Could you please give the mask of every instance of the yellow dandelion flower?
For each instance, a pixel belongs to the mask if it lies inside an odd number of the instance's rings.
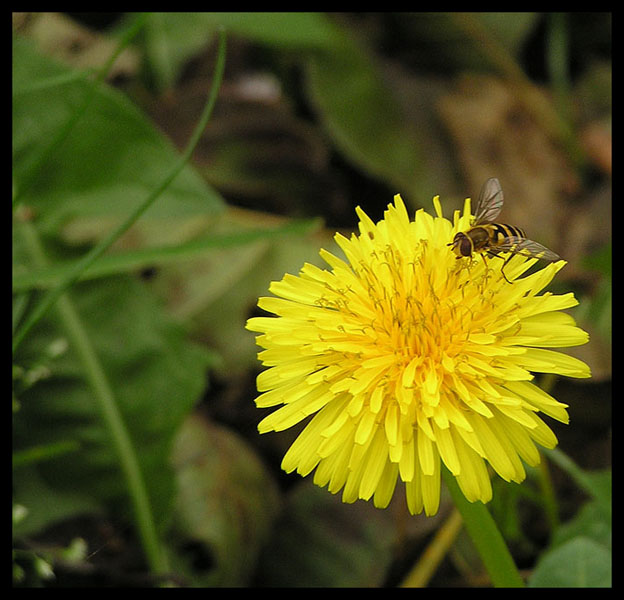
[[[411,222],[399,194],[376,225],[358,206],[359,235],[335,237],[347,260],[320,250],[329,270],[305,263],[298,276],[287,274],[269,287],[275,297],[260,297],[258,306],[277,316],[250,318],[246,327],[258,334],[259,358],[267,368],[257,377],[258,408],[279,407],[259,423],[259,432],[281,431],[312,417],[283,458],[282,469],[305,476],[314,471],[314,483],[341,495],[344,502],[373,498],[376,507],[387,507],[399,479],[404,485],[409,512],[435,514],[439,507],[441,460],[456,479],[467,500],[487,502],[493,496],[487,464],[506,481],[522,482],[526,476],[523,462],[534,466],[541,460],[535,443],[552,449],[558,441],[539,413],[568,423],[567,407],[532,383],[534,372],[589,378],[589,367],[579,360],[551,349],[587,343],[588,335],[563,311],[577,304],[573,294],[540,293],[566,263],[560,260],[518,280],[536,260],[514,255],[505,268],[506,282],[498,267],[478,258],[458,260],[448,245],[456,233],[470,228],[470,203],[468,199],[462,216],[455,212],[453,223],[443,217],[438,197],[434,198],[436,218],[419,209]]]

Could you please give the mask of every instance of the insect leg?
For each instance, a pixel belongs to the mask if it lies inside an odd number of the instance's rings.
[[[505,260],[501,268],[501,273],[506,281],[511,284],[512,283],[511,281],[507,279],[506,275],[504,273],[504,268],[505,266],[513,256],[513,254],[509,254],[511,255],[506,259]]]
[[[480,254],[483,260],[485,268],[485,280],[484,280],[486,283],[489,277],[489,273],[490,269],[489,270],[488,264],[485,257],[485,254],[488,254],[488,256],[497,256],[497,254],[489,250],[484,251],[486,252],[481,252]]]
[[[506,259],[505,259],[503,264],[501,268],[501,273],[506,281],[511,284],[512,283],[511,281],[507,279],[506,275],[504,273],[504,267],[513,255],[511,255]],[[487,254],[492,257],[503,258],[499,253],[491,249],[487,249]]]

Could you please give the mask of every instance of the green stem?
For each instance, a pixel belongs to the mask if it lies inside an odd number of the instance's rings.
[[[253,243],[260,240],[273,239],[282,236],[302,235],[320,228],[320,219],[310,219],[290,222],[270,228],[259,228],[229,233],[215,233],[175,245],[143,247],[128,251],[105,255],[81,274],[80,281],[113,275],[152,266],[158,266],[176,261],[188,259],[211,250],[221,250]],[[14,293],[26,292],[35,289],[48,289],[56,286],[75,265],[73,261],[66,263],[59,261],[46,269],[35,269],[13,274],[12,285]],[[21,313],[18,306],[14,311],[14,320],[17,324]]]
[[[148,561],[154,573],[161,574],[167,570],[167,562],[160,546],[147,489],[132,441],[118,406],[114,393],[75,307],[65,292],[98,257],[143,214],[183,168],[200,138],[212,112],[223,75],[225,60],[225,34],[221,31],[220,36],[216,71],[206,106],[187,148],[169,174],[155,190],[120,226],[91,250],[35,308],[14,338],[13,347],[14,351],[27,333],[55,303],[65,331],[73,348],[82,364],[85,376],[92,390],[104,424],[107,429],[126,481],[139,535]],[[21,225],[26,245],[37,267],[46,267],[48,262],[38,234],[32,223],[25,221]]]
[[[447,469],[443,468],[443,475],[456,507],[460,513],[467,531],[475,546],[490,576],[492,582],[495,587],[524,587],[524,583],[501,534],[494,520],[484,504],[479,501],[472,503],[467,500],[461,491],[454,477]]]
[[[540,486],[543,505],[546,517],[549,524],[551,535],[559,527],[559,515],[558,504],[547,458],[544,455],[538,466],[538,481]]]
[[[154,202],[180,172],[188,161],[204,130],[211,116],[223,75],[225,64],[225,33],[221,30],[220,35],[216,69],[208,99],[199,122],[194,131],[185,151],[170,172],[148,197],[115,229],[88,252],[62,280],[54,289],[50,290],[33,310],[13,338],[13,353],[15,351],[27,333],[45,314],[68,288],[79,279],[83,272],[113,244]]]
[[[153,572],[161,574],[167,570],[165,558],[161,551],[148,495],[143,477],[132,441],[118,406],[114,393],[73,303],[67,295],[63,294],[58,300],[57,308],[60,319],[71,346],[81,363],[85,377],[93,392],[96,403],[120,463],[121,469],[125,477],[139,533],[146,556]],[[47,264],[46,255],[35,227],[29,222],[23,222],[20,227],[26,246],[35,264],[40,267]]]
[[[566,13],[549,13],[547,21],[548,25],[547,36],[546,57],[551,86],[554,92],[556,105],[562,118],[566,123],[570,123],[571,107],[570,107],[569,46],[568,18]]]

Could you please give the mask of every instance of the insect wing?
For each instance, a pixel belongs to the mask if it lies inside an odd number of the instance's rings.
[[[497,178],[491,178],[486,181],[481,190],[478,201],[475,214],[475,225],[494,222],[500,213],[504,202],[503,191]]]
[[[555,253],[544,246],[532,240],[515,236],[510,236],[500,241],[496,246],[496,252],[509,252],[533,258],[537,258],[549,262],[553,262],[560,260],[560,256]]]

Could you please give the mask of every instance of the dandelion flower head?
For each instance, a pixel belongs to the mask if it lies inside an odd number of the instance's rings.
[[[346,260],[324,250],[319,251],[328,269],[305,263],[298,276],[287,274],[269,287],[274,297],[260,297],[258,307],[276,316],[250,318],[246,328],[258,333],[259,358],[267,368],[257,377],[257,407],[275,409],[258,426],[260,433],[284,430],[304,421],[308,422],[285,454],[281,468],[307,476],[314,471],[314,482],[335,494],[341,490],[343,502],[372,499],[376,507],[387,507],[399,482],[403,483],[409,512],[435,514],[439,508],[441,463],[453,474],[467,500],[488,502],[493,494],[487,465],[505,481],[523,482],[526,475],[523,463],[533,466],[540,462],[537,444],[552,449],[558,442],[542,415],[567,424],[567,408],[533,383],[534,373],[551,373],[574,377],[590,377],[589,368],[582,361],[552,349],[587,343],[588,336],[564,310],[577,304],[573,294],[540,293],[566,263],[562,260],[519,278],[537,260],[515,255],[504,269],[510,285],[501,275],[499,260],[458,259],[448,246],[456,232],[470,229],[470,202],[468,198],[462,215],[456,210],[453,222],[443,217],[438,197],[434,198],[435,217],[420,209],[412,222],[399,194],[376,224],[358,206],[359,234],[334,236]]]

